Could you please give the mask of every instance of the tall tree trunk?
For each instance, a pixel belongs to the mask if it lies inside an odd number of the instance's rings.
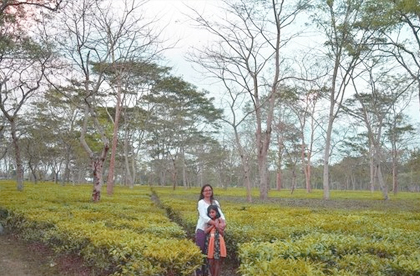
[[[251,203],[252,201],[252,191],[250,175],[249,158],[248,156],[241,156],[242,162],[242,167],[244,175],[244,183],[246,188],[247,194],[247,202]]]
[[[296,174],[295,170],[296,172],[295,167],[297,166],[294,166],[292,170],[292,177],[291,190],[291,194],[293,194],[296,187]]]
[[[275,96],[277,93],[279,78],[279,48],[277,48],[275,65],[276,69],[274,78],[270,93],[267,112],[266,129],[264,133],[262,132],[261,119],[261,109],[258,104],[257,112],[257,135],[258,157],[257,155],[258,161],[259,174],[260,186],[260,198],[267,201],[269,188],[268,181],[268,175],[267,160],[268,154],[271,138],[273,117],[274,111]],[[276,45],[280,45],[280,34],[279,32]]]
[[[182,175],[183,181],[183,185],[186,189],[188,186],[186,173],[186,169],[185,156],[184,148],[183,146],[181,150],[182,158]]]
[[[381,169],[381,162],[382,164],[381,157],[381,149],[379,144],[375,144],[374,147],[374,156],[375,168],[378,181],[380,187],[383,194],[384,201],[389,199],[388,194],[388,189],[383,177]]]
[[[330,113],[330,114],[327,131],[326,135],[326,139],[324,152],[323,169],[323,199],[325,200],[329,200],[330,196],[330,190],[329,186],[330,182],[329,177],[329,164],[330,154],[331,142],[332,128],[333,122],[332,113]],[[333,106],[332,108],[331,106],[331,112],[332,110]]]
[[[310,152],[306,153],[306,149],[304,141],[304,136],[302,133],[301,155],[301,159],[303,170],[305,177],[305,185],[307,193],[310,193],[311,191],[311,184],[310,180],[311,180],[310,176],[311,172],[310,159]]]
[[[307,150],[306,165],[305,175],[306,179],[306,188],[308,194],[312,191],[311,174],[312,168],[311,164],[312,158],[313,146],[315,134],[315,120],[313,115],[311,117],[311,131],[309,147]],[[315,103],[314,101],[312,113],[313,114],[315,113]]]
[[[389,199],[388,194],[388,189],[386,183],[384,181],[381,169],[381,167],[380,163],[378,163],[376,164],[377,172],[378,182],[379,182],[383,196],[384,200],[388,200]]]
[[[398,151],[396,146],[395,143],[393,143],[392,148],[393,148],[392,153],[392,180],[393,178],[392,185],[393,189],[393,193],[395,196],[398,192],[399,187],[398,186]]]
[[[311,181],[311,165],[309,161],[306,165],[305,172],[306,187],[306,191],[307,193],[311,193],[312,192]]]
[[[246,187],[247,195],[247,202],[251,203],[252,201],[251,184],[250,179],[249,158],[247,154],[243,148],[241,143],[240,140],[238,131],[236,126],[234,126],[235,139],[238,150],[239,155],[240,155],[242,166],[244,181],[244,186]]]
[[[329,105],[328,124],[326,133],[326,137],[324,153],[323,168],[323,200],[329,200],[330,194],[329,164],[331,148],[331,139],[333,128],[333,124],[336,117],[334,110],[336,105],[336,89],[339,67],[340,69],[340,63],[341,55],[335,56],[334,68],[333,72],[332,79],[331,89],[329,97]]]
[[[376,171],[374,163],[374,158],[373,154],[372,145],[369,145],[369,154],[370,172],[370,187],[371,193],[373,193],[375,188],[374,189],[375,183],[375,179]]]
[[[23,167],[20,154],[20,149],[18,141],[17,133],[16,128],[16,121],[15,123],[16,118],[12,118],[9,120],[11,127],[12,142],[14,147],[15,152],[16,172],[17,190],[19,191],[23,191],[24,187],[23,180],[24,176]]]
[[[276,187],[277,191],[280,191],[282,188],[282,159],[283,147],[283,143],[282,136],[278,134],[277,137],[278,150],[277,155],[277,163],[276,182]],[[280,128],[279,126],[278,128]]]
[[[129,139],[127,134],[125,135],[124,144],[124,148],[123,146],[124,154],[125,173],[125,177],[126,183],[127,185],[132,188],[134,185],[133,179],[131,175],[132,175],[130,168],[129,155],[128,144],[129,146]]]
[[[279,168],[277,169],[276,178],[276,185],[277,191],[281,191],[282,187],[282,172],[281,168]]]
[[[93,174],[93,186],[92,199],[95,203],[100,200],[101,190],[103,179],[103,169],[106,157],[109,150],[109,142],[105,135],[103,130],[100,125],[93,109],[91,109],[91,103],[85,98],[85,106],[83,124],[79,139],[82,146],[88,154],[91,161],[91,166]],[[87,126],[89,118],[89,114],[91,118],[92,118],[97,129],[101,135],[101,139],[103,143],[103,147],[100,155],[98,156],[92,151],[86,141],[85,136],[87,130]]]
[[[136,158],[137,154],[133,154],[132,158],[131,159],[131,168],[132,176],[132,180],[133,186],[137,181],[137,170],[136,172],[137,165]]]
[[[117,101],[116,106],[114,123],[113,136],[111,154],[109,168],[108,173],[107,190],[107,194],[112,196],[113,192],[114,183],[115,165],[116,153],[118,140],[118,136],[119,124],[121,109],[121,77],[120,75],[118,80],[117,97]]]
[[[172,160],[173,169],[172,172],[172,182],[173,190],[177,189],[176,188],[177,176],[177,172],[176,161],[174,157]]]
[[[92,201],[97,202],[100,200],[101,194],[101,190],[103,173],[103,169],[105,161],[106,156],[109,149],[109,145],[105,145],[103,148],[101,155],[97,157],[93,156],[91,158],[91,162],[93,174],[93,184]]]
[[[398,186],[398,172],[397,163],[393,160],[392,168],[392,172],[393,178],[392,176],[393,182],[393,193],[395,196],[398,192],[399,187]]]

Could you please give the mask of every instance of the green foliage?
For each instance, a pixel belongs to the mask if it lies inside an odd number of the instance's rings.
[[[327,208],[315,199],[322,191],[314,191],[315,196],[296,189],[295,199],[289,193],[274,191],[269,192],[274,203],[243,203],[244,191],[238,189],[218,190],[216,196],[228,221],[225,236],[229,258],[240,261],[239,271],[241,275],[414,275],[420,275],[420,215],[417,208],[419,195],[411,193],[400,193],[385,203],[379,193],[361,192],[335,192],[334,197],[347,206],[347,201],[361,205],[342,208]],[[90,265],[102,272],[114,275],[190,275],[201,263],[203,257],[198,249],[188,238],[194,234],[197,218],[197,202],[199,189],[174,189],[167,187],[138,187],[131,189],[116,187],[113,197],[105,196],[101,202],[92,203],[88,196],[91,186],[62,186],[47,184],[27,185],[24,192],[15,191],[14,183],[0,183],[0,219],[26,239],[41,241],[49,245],[58,252],[77,253]],[[292,207],[284,205],[288,200],[305,200],[306,206]],[[399,209],[390,209],[388,205],[394,201]],[[310,205],[309,202],[318,202],[318,206]],[[369,202],[371,208],[363,208]],[[157,205],[151,201],[156,198]],[[170,220],[168,216],[179,224]]]
[[[281,198],[285,204],[292,198],[305,200],[311,197],[311,201],[302,201],[306,206],[292,208],[280,203],[238,203],[237,197],[245,197],[243,189],[235,189],[223,190],[217,189],[217,195],[227,220],[225,235],[229,257],[240,260],[240,275],[420,275],[419,264],[420,216],[417,210],[412,208],[418,203],[419,194],[401,193],[393,198],[399,209],[395,210],[391,208],[389,202],[382,201],[380,191],[375,193],[356,191],[334,191],[334,197],[348,208],[323,208],[321,202],[316,199],[322,196],[322,191],[315,191],[310,194],[298,189],[292,196],[287,192],[270,191],[270,198]],[[199,189],[175,190],[160,187],[154,189],[164,206],[178,216],[177,220],[181,221],[188,231],[193,231],[197,219],[196,198],[191,195],[199,195]],[[346,200],[350,203],[359,203],[359,207],[347,205]],[[368,201],[371,208],[365,208]],[[331,207],[335,203],[330,201]]]
[[[80,254],[85,262],[100,272],[116,275],[188,275],[201,265],[203,259],[200,251],[192,241],[185,239],[186,234],[180,226],[169,220],[164,211],[152,203],[150,196],[150,188],[144,187],[137,189],[120,188],[116,187],[114,197],[104,197],[102,202],[93,203],[83,195],[88,195],[92,186],[64,186],[45,184],[32,185],[28,184],[24,192],[15,191],[14,183],[0,183],[0,193],[1,219],[24,239],[44,242],[58,252]]]
[[[418,255],[420,251],[408,241],[402,245],[400,240],[396,243],[386,240],[378,241],[374,238],[328,233],[319,233],[315,231],[297,239],[291,237],[281,241],[269,242],[251,242],[240,245],[239,254],[241,261],[240,270],[246,275],[250,275],[256,271],[258,275],[275,275],[279,271],[287,271],[287,266],[294,261],[301,271],[305,269],[312,272],[306,275],[400,275],[419,275]],[[296,274],[280,274],[283,275],[304,275],[300,272]]]

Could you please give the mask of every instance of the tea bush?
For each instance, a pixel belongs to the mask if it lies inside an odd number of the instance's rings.
[[[0,195],[1,220],[26,240],[41,241],[47,244],[58,252],[79,254],[87,264],[93,267],[100,273],[116,275],[189,275],[200,266],[203,260],[202,254],[192,241],[186,239],[186,233],[180,226],[173,222],[166,216],[165,211],[157,207],[151,200],[151,192],[149,187],[141,187],[134,189],[115,187],[115,193],[112,197],[102,196],[102,202],[92,203],[88,197],[92,186],[62,186],[44,183],[36,185],[26,184],[24,193],[16,191],[13,183],[0,182]]]
[[[402,192],[394,201],[387,202],[380,200],[380,193],[360,192],[334,192],[344,207],[338,208],[327,208],[323,202],[318,208],[314,202],[303,201],[293,206],[287,206],[292,195],[283,193],[286,200],[273,201],[269,203],[247,203],[238,200],[239,197],[234,189],[227,191],[218,189],[216,195],[227,218],[226,240],[229,254],[234,255],[240,262],[239,270],[241,275],[420,275],[419,249],[420,237],[420,215],[418,211],[419,195],[407,194],[407,199]],[[154,188],[165,208],[178,215],[183,224],[188,225],[188,229],[193,229],[197,219],[197,199],[190,194],[199,195],[200,189],[170,191],[166,188]],[[279,193],[271,190],[270,196],[280,198]],[[295,197],[305,199],[304,193],[298,193]],[[295,206],[306,202],[308,206]],[[339,202],[330,202],[331,207]],[[242,190],[240,196],[245,196]],[[352,206],[355,202],[360,205]]]
[[[244,201],[246,195],[244,189],[217,190],[217,198],[227,219],[227,228],[225,234],[229,259],[238,261],[238,270],[241,275],[412,275],[420,275],[420,204],[419,195],[401,193],[387,201],[382,201],[380,193],[360,192],[331,192],[337,200],[322,201],[322,191],[315,191],[309,195],[297,189],[293,195],[285,192],[270,191],[270,202],[248,203]],[[101,202],[95,203],[90,202],[91,185],[65,186],[42,183],[37,185],[27,184],[24,192],[16,191],[14,183],[0,182],[0,220],[28,240],[44,241],[58,252],[77,253],[100,272],[116,275],[189,275],[202,264],[203,256],[190,239],[194,234],[197,218],[197,202],[200,189],[196,188],[174,190],[169,187],[136,187],[132,189],[115,186],[114,196],[103,195]]]

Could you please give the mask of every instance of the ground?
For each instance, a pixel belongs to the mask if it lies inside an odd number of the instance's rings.
[[[76,256],[58,256],[51,250],[39,243],[29,243],[18,239],[9,233],[0,234],[0,276],[87,276],[92,275],[89,269],[85,268],[80,259]]]
[[[65,256],[61,255],[57,256],[53,251],[39,243],[29,243],[18,239],[10,233],[0,234],[0,276],[100,276],[83,265],[82,260],[76,256]],[[229,265],[225,265],[221,276],[231,276],[235,275],[234,268]]]

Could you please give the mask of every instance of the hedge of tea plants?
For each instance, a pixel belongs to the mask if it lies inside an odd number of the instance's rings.
[[[85,262],[96,270],[97,274],[128,275],[190,275],[195,269],[201,265],[203,258],[199,250],[192,241],[186,238],[186,234],[182,227],[171,221],[163,210],[155,205],[151,199],[151,192],[149,187],[140,187],[133,189],[115,187],[114,196],[103,195],[101,201],[93,204],[90,199],[91,186],[64,186],[41,183],[36,185],[27,183],[23,192],[16,191],[16,183],[6,182],[0,182],[0,221],[8,228],[17,233],[24,239],[32,241],[40,241],[50,246],[58,252],[79,254]]]
[[[402,194],[388,202],[382,201],[380,193],[374,194],[351,192],[333,194],[342,202],[349,200],[347,204],[357,203],[358,207],[336,208],[322,204],[322,193],[318,190],[308,195],[298,190],[295,194],[270,192],[270,203],[246,203],[244,189],[217,190],[216,196],[228,221],[225,237],[228,248],[228,261],[237,260],[239,275],[420,275],[420,196],[416,194]],[[41,183],[36,185],[27,183],[23,192],[16,191],[15,183],[0,181],[0,222],[27,240],[43,241],[58,252],[78,254],[99,273],[118,275],[190,275],[202,262],[202,256],[191,240],[194,233],[197,217],[198,188],[189,189],[164,187],[136,187],[132,189],[117,187],[113,196],[103,195],[101,202],[95,203],[90,202],[91,186],[64,186]],[[305,199],[292,207],[286,203],[297,199]],[[254,198],[258,198],[258,191],[253,191]],[[376,208],[359,208],[364,205]]]
[[[418,206],[420,195],[414,200],[411,194],[407,196],[409,204],[403,198],[392,204],[397,207],[401,203],[405,208],[392,209],[387,207],[387,203],[381,200],[380,194],[373,194],[369,199],[369,193],[342,193],[337,195],[341,200],[367,198],[364,200],[377,201],[374,209],[360,208],[333,209],[322,207],[293,207],[285,206],[278,202],[248,204],[238,200],[234,191],[217,190],[217,194],[228,223],[225,234],[228,248],[228,253],[239,260],[239,271],[241,275],[408,275],[420,275],[420,215]],[[167,212],[175,214],[178,221],[189,231],[193,231],[197,217],[196,207],[199,190],[183,190],[173,191],[167,188],[153,188]],[[364,201],[353,201],[362,205]],[[279,196],[274,193],[272,197]]]

